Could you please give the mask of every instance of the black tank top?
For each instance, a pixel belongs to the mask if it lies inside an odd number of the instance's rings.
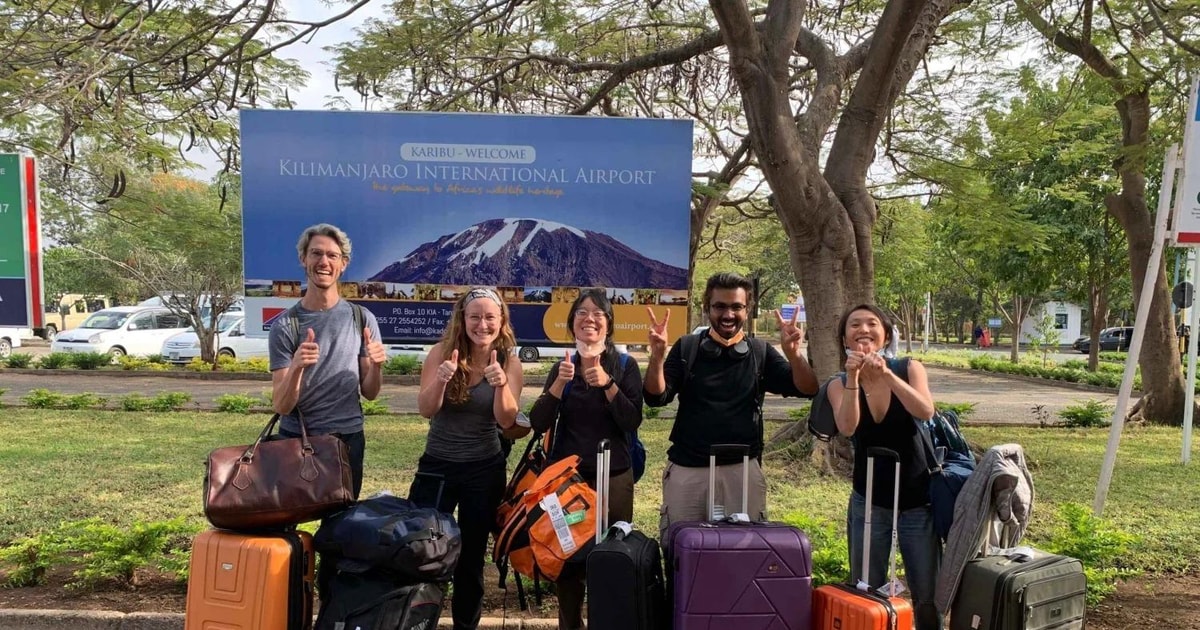
[[[918,447],[920,437],[917,426],[911,415],[896,396],[892,394],[887,412],[882,422],[875,423],[863,392],[859,390],[860,421],[853,437],[855,446],[854,453],[853,487],[855,492],[866,497],[867,449],[874,447],[886,448],[899,453],[901,465],[900,472],[901,476],[899,504],[901,511],[923,506],[928,503],[929,476],[923,450]],[[875,464],[874,486],[872,500],[874,506],[889,509],[893,507],[894,480],[895,464],[894,460],[876,457]]]

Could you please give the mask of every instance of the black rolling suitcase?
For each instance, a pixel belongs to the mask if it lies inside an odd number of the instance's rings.
[[[592,630],[652,630],[668,627],[663,572],[660,547],[657,541],[625,524],[618,524],[609,529],[607,525],[610,452],[608,440],[602,440],[598,448],[597,476],[598,522],[596,543],[586,560],[588,628]]]

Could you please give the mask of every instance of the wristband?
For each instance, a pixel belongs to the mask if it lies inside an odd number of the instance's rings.
[[[601,389],[605,391],[609,390],[611,388],[616,384],[614,379],[610,377],[610,379],[609,383],[602,387]]]

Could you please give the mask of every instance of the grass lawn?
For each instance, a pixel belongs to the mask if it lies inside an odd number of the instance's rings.
[[[256,436],[267,416],[205,413],[141,414],[93,411],[54,411],[5,408],[0,421],[0,545],[73,520],[98,517],[118,526],[183,517],[202,524],[201,488],[205,456],[213,447],[247,443]],[[1200,560],[1200,464],[1179,466],[1180,430],[1133,427],[1125,431],[1105,515],[1120,528],[1141,537],[1125,566],[1152,571],[1194,570]],[[967,427],[970,440],[987,445],[1015,441],[1026,446],[1036,486],[1035,518],[1031,534],[1034,545],[1059,524],[1056,505],[1070,501],[1091,505],[1107,437],[1107,429],[1082,430],[984,427]],[[425,440],[426,421],[414,416],[371,416],[367,422],[367,448],[364,496],[385,488],[405,495]],[[767,459],[772,518],[800,513],[842,529],[849,482],[816,474],[803,462]],[[649,532],[657,532],[659,485],[670,420],[648,420],[640,433],[649,453],[648,471],[637,487],[635,524]]]

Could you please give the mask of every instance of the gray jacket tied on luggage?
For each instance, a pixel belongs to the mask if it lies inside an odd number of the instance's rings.
[[[1025,534],[1031,515],[1034,493],[1032,478],[1026,465],[1023,448],[1017,444],[1003,444],[991,448],[985,453],[976,469],[967,480],[955,502],[954,519],[948,536],[938,577],[935,602],[938,610],[944,614],[950,610],[967,563],[978,556],[988,554],[990,549],[1016,546]]]

